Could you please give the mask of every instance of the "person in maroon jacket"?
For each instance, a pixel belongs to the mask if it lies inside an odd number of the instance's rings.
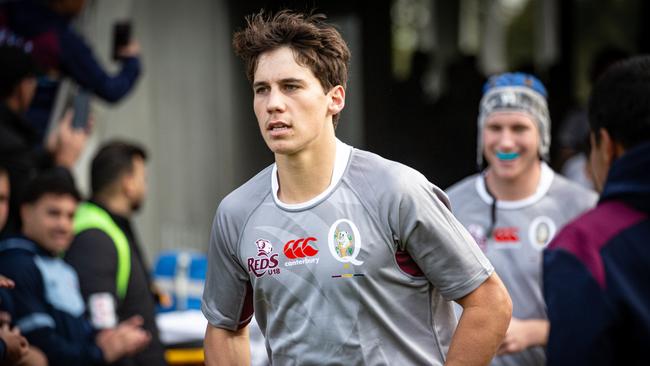
[[[648,242],[650,235],[650,56],[632,58],[612,66],[595,85],[589,103],[589,114],[591,149],[590,158],[596,187],[602,192],[598,205],[565,227],[546,250],[544,261],[544,291],[551,326],[547,350],[549,365],[648,365],[647,347],[650,343],[650,246]]]

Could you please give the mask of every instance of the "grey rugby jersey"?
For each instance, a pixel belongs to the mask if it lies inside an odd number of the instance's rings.
[[[516,201],[507,201],[497,200],[496,226],[489,240],[486,236],[490,223],[492,199],[485,188],[485,179],[479,174],[471,176],[454,185],[447,190],[454,215],[463,223],[494,266],[509,292],[513,303],[513,317],[524,319],[547,319],[546,310],[542,292],[542,251],[560,229],[578,215],[595,205],[597,198],[596,193],[569,181],[560,175],[556,175],[549,166],[542,162],[541,178],[536,191],[531,197]],[[520,353],[495,358],[492,365],[545,365],[545,355],[543,347],[533,347]]]
[[[245,325],[254,313],[266,340],[267,351],[272,362],[279,365],[442,365],[456,325],[456,319],[450,302],[471,292],[489,277],[494,269],[466,231],[450,212],[445,194],[414,170],[365,151],[357,150],[337,141],[335,169],[330,187],[319,196],[303,204],[287,205],[277,199],[277,182],[275,165],[266,169],[226,197],[219,205],[213,226],[209,251],[209,265],[201,309],[212,326],[233,330]]]

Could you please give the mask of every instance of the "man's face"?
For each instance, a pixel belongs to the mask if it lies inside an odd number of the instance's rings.
[[[282,47],[260,55],[253,80],[254,100],[254,109],[261,133],[267,145],[275,154],[292,155],[318,146],[327,139],[335,137],[331,117],[342,110],[344,103],[344,92],[342,87],[338,86],[325,93],[321,84],[310,69],[300,65],[296,62],[292,51],[287,47]]]
[[[9,186],[9,179],[7,174],[0,173],[0,231],[6,223],[8,217],[9,205],[9,193],[10,195]]]
[[[66,194],[53,194],[49,193],[44,195],[34,203],[21,205],[21,216],[23,223],[23,234],[30,239],[34,240],[42,247],[49,252],[57,254],[63,251],[67,250],[73,238],[73,218],[77,206],[77,202],[75,198]]]
[[[600,143],[596,143],[596,137],[595,132],[591,131],[590,134],[590,142],[591,146],[589,159],[594,187],[597,192],[602,192],[607,176],[610,167],[610,163],[606,149],[606,144],[610,142],[601,139]]]
[[[61,15],[73,17],[78,16],[82,11],[85,5],[86,0],[50,0],[51,3],[54,10]]]
[[[24,79],[20,82],[18,86],[19,100],[19,109],[18,113],[25,113],[29,108],[33,99],[37,86],[37,79],[34,77],[29,77]]]
[[[144,159],[138,156],[134,156],[132,161],[133,165],[133,169],[132,172],[124,177],[124,191],[130,203],[132,212],[137,212],[141,207],[147,194],[147,177]]]
[[[539,134],[535,123],[528,114],[516,112],[497,112],[492,114],[487,118],[483,131],[483,153],[490,167],[490,172],[500,179],[515,180],[529,173],[536,168],[539,161],[538,153],[539,139]]]

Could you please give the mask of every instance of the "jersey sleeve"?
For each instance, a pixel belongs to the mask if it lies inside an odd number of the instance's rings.
[[[117,252],[115,246],[109,236],[105,233],[98,229],[90,229],[82,232],[77,235],[65,255],[65,260],[74,268],[78,275],[80,283],[80,289],[85,301],[87,301],[90,294],[101,292],[109,292],[116,300],[117,296],[116,290]]]
[[[399,241],[424,273],[427,278],[439,291],[446,300],[456,300],[470,293],[486,280],[495,270],[467,231],[451,213],[447,196],[420,174],[408,171],[400,179],[400,192],[394,203],[396,212],[391,223],[393,233],[397,233]]]
[[[109,319],[106,324],[102,325],[93,320],[94,325],[101,328],[117,323],[118,315],[116,311],[119,303],[116,280],[118,263],[116,247],[110,237],[104,232],[98,229],[88,229],[77,234],[65,256],[65,260],[74,268],[78,275],[81,294],[87,306],[88,315],[90,319]],[[88,300],[94,294],[108,294],[113,306],[94,306],[93,302]]]
[[[213,224],[208,252],[208,266],[202,302],[202,310],[209,323],[216,327],[231,330],[235,330],[245,327],[250,321],[253,314],[252,291],[248,274],[237,257],[240,226],[228,206],[228,202],[224,200],[217,211]]]

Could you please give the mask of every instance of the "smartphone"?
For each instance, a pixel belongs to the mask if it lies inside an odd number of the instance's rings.
[[[112,56],[113,60],[118,60],[121,58],[118,53],[121,48],[129,44],[131,40],[132,32],[132,26],[131,21],[119,21],[113,24],[113,41]]]
[[[89,92],[80,88],[75,96],[72,104],[73,108],[73,114],[72,127],[76,129],[86,129],[88,121],[90,112],[90,96]]]

